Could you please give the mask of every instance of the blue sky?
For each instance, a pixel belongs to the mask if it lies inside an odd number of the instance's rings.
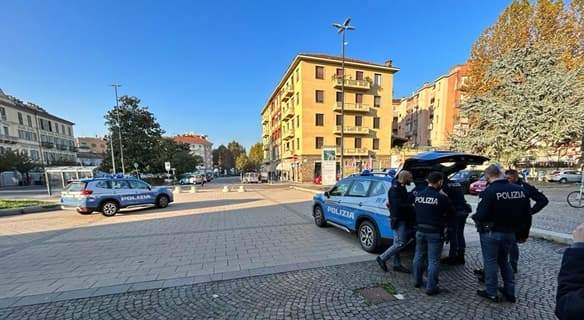
[[[331,24],[350,16],[357,30],[349,34],[347,56],[378,62],[391,58],[401,71],[396,74],[394,92],[396,97],[407,95],[424,83],[432,80],[454,65],[465,61],[474,40],[500,13],[509,2],[497,0],[389,1],[186,1],[40,0],[32,1],[0,0],[0,87],[7,93],[43,106],[49,111],[76,123],[76,136],[104,134],[103,115],[116,102],[110,83],[122,83],[120,93],[137,96],[155,115],[168,135],[191,131],[209,135],[216,145],[237,139],[247,147],[261,138],[259,111],[296,52],[340,53],[340,41]]]

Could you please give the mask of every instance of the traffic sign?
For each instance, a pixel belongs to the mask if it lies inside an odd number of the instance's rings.
[[[164,165],[165,165],[165,169],[168,173],[169,170],[170,172],[171,166],[170,162],[165,162]]]

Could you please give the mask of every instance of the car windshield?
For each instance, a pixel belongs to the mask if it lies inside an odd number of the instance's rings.
[[[456,180],[462,179],[466,178],[469,174],[469,172],[467,171],[460,171],[451,176],[451,179]]]
[[[85,182],[77,181],[76,182],[72,182],[67,185],[65,189],[65,191],[70,192],[79,192],[85,189],[86,184]]]

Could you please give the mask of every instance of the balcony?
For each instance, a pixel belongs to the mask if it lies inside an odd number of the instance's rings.
[[[61,150],[63,151],[68,150],[68,146],[63,144],[56,144],[55,147],[56,145],[56,149]]]
[[[284,102],[288,101],[293,95],[294,93],[294,88],[292,85],[288,85],[282,89],[282,96],[281,100]]]
[[[269,135],[270,135],[268,130],[263,130],[262,133],[263,131],[262,137],[265,138],[269,137]]]
[[[281,158],[292,158],[294,156],[294,152],[291,148],[290,150],[284,150],[283,153],[283,157]]]
[[[344,79],[344,85],[345,89],[364,90],[370,90],[371,86],[371,85],[370,81],[366,80],[365,80]],[[343,79],[340,77],[335,76],[334,78],[333,76],[333,84],[336,89],[338,89],[342,88],[343,83]]]
[[[265,151],[269,151],[270,147],[269,149],[269,143],[266,143],[264,140],[263,146],[263,150]]]
[[[14,144],[18,143],[18,137],[7,135],[1,135],[0,133],[0,141],[1,143]]]
[[[47,148],[53,148],[54,146],[55,145],[51,142],[41,142],[42,147]]]
[[[282,119],[285,120],[294,117],[294,108],[291,106],[287,106],[283,111]]]
[[[345,126],[344,129],[344,134],[366,135],[370,134],[369,133],[369,129],[364,127],[358,126]],[[341,126],[336,126],[335,130],[335,134],[340,134],[341,132]]]
[[[262,123],[263,125],[267,125],[269,123],[269,119],[266,117],[262,117]]]
[[[294,130],[292,127],[291,129],[284,131],[283,138],[285,140],[287,140],[294,137]]]
[[[360,103],[346,103],[345,101],[344,106],[344,111],[347,112],[347,111],[352,112],[364,112],[366,113],[370,111],[370,106],[366,104]],[[334,106],[334,111],[341,111],[341,102],[336,102]]]
[[[69,151],[73,152],[77,152],[78,150],[78,148],[74,146],[69,146]]]

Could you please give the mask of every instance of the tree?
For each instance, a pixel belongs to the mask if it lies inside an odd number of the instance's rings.
[[[5,171],[9,171],[14,170],[18,171],[21,175],[26,176],[28,181],[28,176],[30,171],[37,167],[37,164],[30,160],[30,159],[26,154],[9,150],[1,154],[0,155],[0,172]]]
[[[235,167],[235,160],[232,153],[231,152],[228,148],[223,145],[220,145],[217,149],[213,150],[213,160],[214,164],[224,170],[230,170]]]
[[[250,161],[256,169],[256,170],[260,170],[259,169],[263,160],[263,152],[264,154],[263,148],[263,144],[261,143],[257,143],[253,145],[252,146],[249,151],[249,157]]]
[[[228,144],[227,148],[228,148],[232,155],[233,159],[237,159],[241,154],[246,154],[246,151],[244,147],[239,143],[234,140],[229,143]]]
[[[191,155],[188,144],[179,143],[168,137],[163,137],[160,141],[156,151],[157,157],[153,164],[153,165],[149,172],[156,173],[160,173],[165,172],[164,166],[164,162],[168,161],[176,171],[177,176],[184,173],[196,171],[196,168],[203,163],[203,159],[199,156]]]
[[[157,154],[156,152],[164,132],[154,116],[146,107],[140,106],[140,99],[135,97],[123,96],[119,99],[120,105],[107,112],[105,116],[106,124],[109,132],[106,138],[110,142],[113,138],[113,148],[116,161],[116,169],[121,171],[120,151],[118,130],[121,130],[121,138],[123,146],[124,162],[126,171],[132,170],[133,163],[138,163],[139,167],[148,172],[152,170],[159,171],[155,166]],[[102,163],[101,168],[106,171],[110,171],[112,167],[111,157],[106,157]],[[107,154],[111,155],[111,142],[106,145],[108,149]]]
[[[580,81],[584,76],[584,67],[568,70],[562,61],[557,48],[529,47],[513,50],[494,62],[485,73],[493,82],[491,89],[482,95],[470,98],[460,106],[463,116],[473,119],[471,130],[464,136],[454,137],[453,141],[458,148],[489,155],[509,165],[526,155],[531,150],[538,147],[545,148],[555,147],[567,141],[573,141],[579,138],[584,128],[584,82]]]
[[[244,173],[242,172],[252,171],[255,169],[253,164],[245,153],[241,153],[236,160],[236,169],[240,172]]]

